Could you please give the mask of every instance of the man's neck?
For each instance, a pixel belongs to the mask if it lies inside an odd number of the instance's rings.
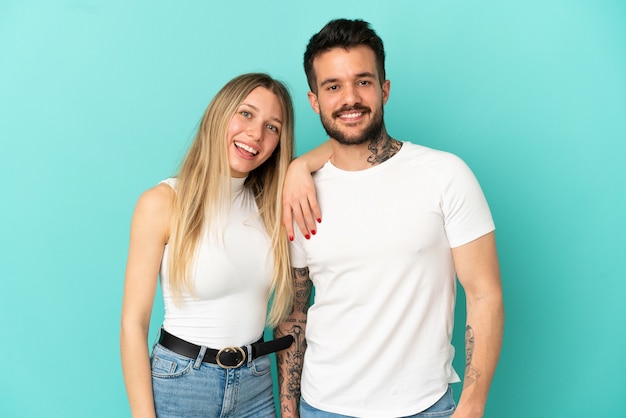
[[[384,127],[380,135],[369,142],[358,145],[343,145],[333,139],[331,142],[333,150],[331,161],[335,166],[343,170],[350,171],[358,171],[367,169],[382,163],[395,155],[402,147],[402,143],[389,136]]]

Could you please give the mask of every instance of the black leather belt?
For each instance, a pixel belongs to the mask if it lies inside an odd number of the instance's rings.
[[[251,345],[251,355],[248,351],[248,347],[227,347],[219,350],[207,348],[202,361],[218,365],[223,368],[238,368],[247,362],[249,356],[253,360],[259,357],[288,348],[294,340],[291,334],[283,337],[270,341],[264,343],[263,338]],[[195,360],[200,352],[201,346],[188,342],[173,335],[161,328],[159,344],[171,351]]]

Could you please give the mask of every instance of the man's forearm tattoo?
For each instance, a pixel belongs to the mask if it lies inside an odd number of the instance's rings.
[[[293,268],[294,279],[295,295],[294,306],[293,308],[295,312],[299,312],[307,314],[309,305],[309,300],[311,293],[311,282],[309,278],[309,272],[308,268]]]
[[[471,365],[474,349],[474,333],[472,327],[469,325],[467,325],[465,331],[465,339],[466,359],[465,372],[464,383],[464,387],[467,387],[474,383],[480,376],[482,372]]]
[[[289,407],[282,402],[283,400],[290,401],[294,400],[299,403],[301,393],[300,388],[304,354],[307,344],[304,335],[303,328],[299,325],[294,325],[286,331],[294,337],[294,349],[282,355],[278,365],[279,384],[286,389],[281,394],[281,404],[283,404],[283,412],[295,412],[289,410]]]
[[[281,412],[282,417],[291,417],[297,410],[291,411],[292,407],[297,408],[301,393],[300,386],[304,356],[307,346],[305,335],[306,320],[312,288],[312,283],[309,277],[309,268],[294,268],[292,272],[294,283],[294,303],[291,314],[284,322],[278,331],[280,335],[291,334],[294,338],[294,342],[290,348],[277,356],[278,381],[281,388],[280,394]]]
[[[367,161],[373,165],[377,165],[387,160],[396,154],[402,146],[401,142],[394,139],[387,134],[385,129],[383,128],[380,135],[369,144],[368,149],[373,153],[369,156]]]

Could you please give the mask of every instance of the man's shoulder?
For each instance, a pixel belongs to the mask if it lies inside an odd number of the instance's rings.
[[[425,164],[434,166],[443,165],[445,166],[450,165],[464,164],[461,158],[450,152],[429,147],[413,143],[408,141],[404,141],[402,148],[404,150],[401,154],[404,159],[423,165]]]

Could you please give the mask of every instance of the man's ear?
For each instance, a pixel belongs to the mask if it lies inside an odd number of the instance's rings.
[[[307,95],[311,106],[314,111],[318,114],[320,113],[319,103],[316,94],[310,91],[309,91]]]
[[[390,80],[385,80],[383,84],[382,85],[382,100],[384,106],[388,100],[390,91]]]

